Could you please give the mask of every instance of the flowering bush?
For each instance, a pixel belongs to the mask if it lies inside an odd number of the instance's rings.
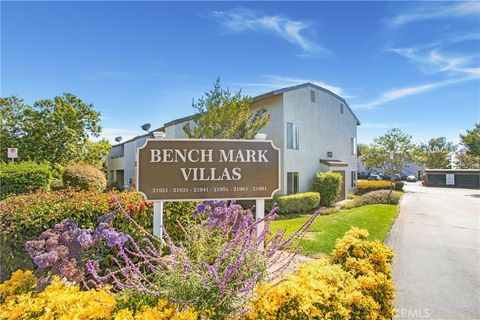
[[[361,206],[373,204],[398,204],[401,198],[401,193],[396,191],[391,192],[390,190],[378,190],[376,191],[372,191],[368,193],[358,196],[351,201],[345,203],[340,207],[343,209],[348,209]]]
[[[287,239],[284,238],[284,231],[280,231],[260,250],[270,233],[269,226],[276,214],[274,209],[262,220],[256,222],[251,212],[232,202],[228,205],[222,201],[201,203],[195,213],[206,217],[203,223],[188,225],[184,229],[186,237],[179,243],[175,243],[169,235],[168,230],[164,228],[165,241],[169,256],[163,255],[159,240],[140,226],[122,206],[119,200],[114,198],[120,212],[104,216],[95,230],[79,228],[72,220],[67,219],[56,225],[53,229],[45,231],[38,240],[27,242],[26,247],[37,267],[36,273],[47,281],[51,275],[58,275],[67,280],[82,284],[85,289],[96,289],[109,287],[116,292],[127,292],[135,296],[149,296],[157,299],[164,298],[174,301],[181,307],[193,306],[199,310],[214,310],[217,318],[232,316],[241,311],[255,285],[262,279],[273,279],[283,272],[295,255],[295,252],[286,253],[283,251],[297,245],[318,212],[302,228]],[[135,239],[126,233],[116,231],[109,223],[119,214],[136,228],[138,233],[144,235],[144,239]],[[256,228],[259,222],[265,223],[265,230],[258,236]],[[110,254],[110,264],[106,265],[104,257]],[[267,273],[267,265],[271,267]]]
[[[22,294],[35,290],[37,284],[37,280],[33,274],[32,271],[28,270],[27,271],[17,270],[12,275],[10,279],[3,282],[0,286],[0,302],[4,302],[6,298],[10,296]]]
[[[199,312],[190,307],[180,309],[177,304],[161,299],[155,302],[153,306],[139,305],[135,308],[128,308],[123,301],[123,297],[113,294],[106,288],[81,291],[79,286],[71,283],[66,283],[57,277],[54,278],[52,283],[43,292],[38,292],[32,284],[37,282],[29,270],[24,273],[19,269],[13,274],[12,278],[0,286],[0,292],[4,298],[0,307],[0,319],[4,320],[31,319],[102,319],[127,320],[142,319],[146,320],[155,319],[165,320],[170,319],[180,320],[208,319],[208,311]],[[28,288],[28,290],[5,290],[5,286],[19,288]],[[19,277],[25,275],[27,277]]]
[[[202,225],[190,225],[185,231],[188,236],[178,245],[174,243],[168,234],[168,230],[164,229],[165,240],[170,253],[167,257],[162,256],[150,240],[144,238],[142,244],[127,235],[127,241],[116,245],[115,269],[101,269],[96,261],[90,259],[86,264],[87,273],[92,277],[87,284],[99,287],[112,284],[116,290],[129,290],[168,298],[178,303],[182,307],[190,305],[200,310],[209,309],[215,310],[216,317],[223,318],[240,313],[255,285],[263,279],[273,279],[281,274],[295,256],[295,252],[284,254],[283,250],[290,248],[298,243],[318,213],[313,215],[302,228],[287,239],[284,238],[284,231],[279,231],[266,245],[264,250],[259,249],[270,233],[269,226],[276,214],[274,210],[267,214],[263,220],[255,221],[250,211],[234,203],[227,205],[224,201],[204,203],[198,206],[197,214],[205,214],[207,218]],[[265,223],[265,230],[257,236],[256,227],[259,222]],[[135,226],[135,222],[129,215],[127,211],[122,212]],[[267,274],[267,265],[271,267]]]
[[[379,190],[387,190],[391,189],[391,182],[389,181],[377,181],[373,180],[369,181],[367,180],[357,181],[357,188],[355,192],[356,194],[361,195],[372,191]],[[402,191],[403,189],[404,183],[400,181],[399,182],[395,182],[394,189],[398,191]]]
[[[338,240],[331,260],[325,259],[300,266],[295,274],[286,276],[280,283],[276,282],[261,284],[255,290],[256,295],[252,300],[252,311],[245,316],[249,319],[392,319],[394,315],[394,310],[392,302],[394,297],[394,289],[391,277],[390,264],[394,253],[378,241],[373,242],[367,241],[368,231],[352,228],[343,238]]]
[[[45,230],[54,228],[55,224],[65,219],[73,219],[81,229],[95,229],[98,218],[111,210],[113,204],[111,200],[114,195],[142,227],[151,233],[153,221],[153,210],[151,202],[146,202],[137,192],[121,192],[114,190],[104,193],[67,189],[51,192],[39,192],[30,194],[11,196],[0,202],[0,280],[4,280],[9,277],[12,272],[18,269],[33,269],[33,265],[25,248],[25,241],[38,239]],[[164,204],[165,216],[165,224],[174,239],[180,237],[182,233],[176,221],[180,219],[183,225],[191,223],[195,220],[190,213],[196,209],[196,203],[188,202],[168,202]],[[144,236],[125,219],[123,215],[116,215],[112,222],[116,230],[129,233],[135,238],[140,238]]]

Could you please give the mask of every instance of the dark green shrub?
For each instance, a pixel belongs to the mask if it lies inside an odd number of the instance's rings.
[[[301,213],[310,211],[318,208],[320,204],[320,194],[317,192],[305,192],[307,193],[302,193],[287,195],[282,195],[277,198],[277,203],[279,207],[279,213]]]
[[[24,247],[26,241],[37,239],[43,231],[53,228],[56,224],[67,218],[75,220],[80,228],[95,228],[99,217],[108,213],[116,207],[111,199],[115,196],[136,221],[148,231],[152,233],[153,221],[153,203],[145,201],[141,195],[135,192],[120,192],[115,190],[105,193],[97,193],[89,191],[65,189],[60,191],[50,192],[40,192],[21,195],[11,196],[0,202],[0,279],[5,279],[9,277],[10,273],[18,269],[33,269],[33,265]],[[177,240],[182,234],[175,220],[180,220],[184,225],[193,221],[191,213],[197,208],[194,202],[173,202],[164,204],[164,221],[166,229]],[[145,236],[139,232],[119,213],[113,220],[114,227],[120,231],[127,232],[136,238],[141,238]]]
[[[105,191],[107,181],[104,173],[99,169],[93,166],[86,164],[72,164],[67,166],[66,166],[63,172],[63,182],[64,186],[71,187],[78,187],[85,190],[100,191]]]
[[[342,178],[341,174],[333,172],[320,172],[315,175],[313,186],[313,191],[320,193],[321,200],[320,202],[322,206],[326,206],[328,207],[332,206],[337,202],[341,188],[342,182]]]
[[[49,190],[52,177],[50,169],[47,165],[39,164],[32,162],[21,162],[19,163],[10,163],[6,164],[4,163],[0,164],[0,198],[3,199],[9,194],[19,194],[31,192],[38,190]]]

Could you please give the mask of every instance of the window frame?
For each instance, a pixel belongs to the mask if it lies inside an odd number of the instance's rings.
[[[295,194],[299,193],[299,172],[297,171],[293,171],[291,172],[287,172],[287,194]]]
[[[351,187],[354,188],[357,186],[358,174],[356,170],[352,170],[351,173]]]
[[[293,123],[289,122],[287,122],[287,149],[295,150],[299,150],[299,126]]]
[[[357,144],[356,137],[351,137],[350,140],[350,146],[351,155],[357,155],[358,151],[357,153]]]
[[[314,90],[310,90],[310,101],[313,103],[317,102],[316,101],[316,94]]]

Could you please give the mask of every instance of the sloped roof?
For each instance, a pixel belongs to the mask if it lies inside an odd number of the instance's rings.
[[[290,86],[291,87],[287,87],[280,89],[271,91],[255,97],[252,99],[255,101],[259,101],[266,98],[277,95],[282,94],[286,92],[303,88],[308,87],[312,87],[318,90],[322,91],[331,95],[343,102],[344,104],[349,110],[357,121],[357,125],[359,125],[362,123],[360,121],[348,104],[345,99],[329,90],[317,85],[310,82],[309,82],[301,84]]]

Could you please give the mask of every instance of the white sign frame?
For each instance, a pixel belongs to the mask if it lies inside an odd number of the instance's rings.
[[[14,159],[18,158],[18,148],[7,148],[7,157],[10,159]]]

